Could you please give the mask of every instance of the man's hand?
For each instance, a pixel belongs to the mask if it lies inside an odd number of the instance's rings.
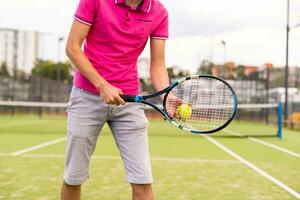
[[[170,93],[167,98],[166,107],[166,111],[167,109],[168,115],[172,118],[176,118],[178,116],[178,112],[177,110],[178,106],[182,103],[182,100],[177,98],[173,93]]]
[[[106,83],[106,84],[99,88],[100,96],[103,101],[108,104],[123,105],[125,104],[125,102],[120,96],[120,94],[123,94],[121,89],[115,87],[108,83]]]

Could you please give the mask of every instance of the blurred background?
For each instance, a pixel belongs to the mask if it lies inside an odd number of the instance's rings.
[[[170,29],[166,49],[166,59],[168,71],[171,81],[193,74],[210,74],[224,78],[232,85],[237,94],[239,107],[235,120],[225,129],[210,136],[191,135],[172,127],[161,119],[161,115],[152,109],[145,109],[149,119],[149,140],[155,180],[154,187],[155,196],[160,200],[179,199],[187,200],[212,199],[300,199],[300,175],[299,171],[300,145],[300,1],[296,0],[196,0],[161,0],[169,12]],[[63,172],[66,135],[66,114],[65,110],[71,89],[75,68],[65,55],[66,40],[79,0],[0,0],[0,199],[58,199]],[[129,199],[131,190],[123,180],[123,166],[109,130],[106,126],[101,133],[101,145],[97,146],[91,168],[92,176],[85,187],[83,199]],[[138,59],[138,67],[141,86],[141,94],[153,93],[149,71],[150,60],[149,45]]]
[[[288,9],[287,6],[288,1],[280,0],[267,0],[262,2],[257,0],[242,2],[236,0],[216,1],[200,0],[196,2],[189,0],[183,2],[171,0],[161,0],[169,11],[170,19],[170,38],[167,42],[167,64],[169,75],[172,79],[198,73],[212,74],[230,80],[238,94],[240,103],[273,103],[286,101],[285,95],[288,94],[288,107],[285,119],[294,112],[300,112],[300,92],[300,62],[299,58],[300,30],[300,5],[299,1],[291,1]],[[25,0],[0,1],[0,99],[4,101],[29,101],[66,102],[72,83],[72,77],[74,73],[74,67],[67,58],[64,52],[66,40],[78,0],[51,1]],[[149,47],[147,47],[141,56],[138,63],[142,93],[153,91],[149,75]],[[287,25],[289,26],[289,63],[287,63]],[[287,64],[290,69],[286,75]],[[287,16],[289,10],[289,19],[287,24]],[[287,93],[285,86],[289,89]]]

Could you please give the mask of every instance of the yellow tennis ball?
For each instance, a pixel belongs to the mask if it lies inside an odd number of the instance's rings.
[[[192,113],[192,109],[191,106],[190,106],[187,104],[182,104],[178,106],[177,110],[180,117],[184,118],[188,118],[190,117]]]

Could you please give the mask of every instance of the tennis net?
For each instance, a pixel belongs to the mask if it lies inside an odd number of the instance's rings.
[[[233,129],[233,130],[237,127],[238,130],[242,130],[242,136],[253,136],[260,137],[267,136],[265,137],[276,136],[282,139],[282,104],[280,103],[278,104],[242,104],[238,105],[238,109],[236,114],[235,119],[228,128],[227,130]],[[66,109],[67,103],[34,102],[14,101],[0,101],[0,115],[37,115],[41,117],[44,115],[66,115]],[[145,112],[148,118],[151,119],[162,118],[161,114],[149,106],[145,106]],[[264,131],[265,124],[272,126],[274,131]]]
[[[248,134],[248,135],[252,135],[257,137],[262,136],[260,137],[267,136],[276,136],[281,139],[282,137],[282,113],[283,115],[282,103],[277,103],[273,104],[242,104],[238,106],[238,108],[235,119],[236,123],[243,122],[254,125],[252,126],[254,127],[249,127],[249,130],[244,131],[249,133]],[[262,129],[258,132],[256,127],[263,123],[274,127],[276,129],[272,132],[266,132]]]
[[[242,137],[242,136],[249,137],[247,136],[264,137],[275,137],[282,138],[282,103],[275,103],[273,104],[239,104],[236,115],[234,120],[227,129],[239,130],[239,134],[231,135],[233,134],[226,134],[226,130],[222,133],[214,134],[214,136],[231,137],[237,136]],[[150,107],[146,107],[146,114],[148,118],[162,118],[161,114],[157,112],[157,111]],[[204,108],[213,108],[211,109],[227,107],[225,105],[215,106],[209,105],[203,105],[198,107],[199,109]],[[265,127],[269,127],[266,129]],[[159,107],[162,108],[162,106]]]

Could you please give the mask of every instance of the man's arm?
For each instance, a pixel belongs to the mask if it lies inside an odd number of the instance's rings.
[[[103,101],[109,104],[126,104],[123,100],[119,95],[122,91],[108,83],[96,70],[92,65],[81,49],[81,47],[90,29],[90,26],[79,22],[76,20],[74,20],[71,29],[67,42],[66,51],[67,55],[74,64],[81,74],[85,76],[97,89],[100,93],[100,95]]]
[[[150,45],[151,51],[150,72],[151,79],[153,84],[154,88],[158,91],[162,90],[170,85],[169,83],[169,79],[167,71],[165,64],[165,40],[151,39]],[[173,106],[181,103],[181,100],[176,97],[171,91],[168,96],[167,104],[167,108],[169,116],[174,117],[176,114],[176,106]],[[159,96],[162,98],[163,100],[163,96]]]
[[[150,68],[150,74],[153,85],[157,92],[169,86],[169,79],[167,71],[165,64],[165,40],[153,39],[151,39],[150,44],[151,55]]]

